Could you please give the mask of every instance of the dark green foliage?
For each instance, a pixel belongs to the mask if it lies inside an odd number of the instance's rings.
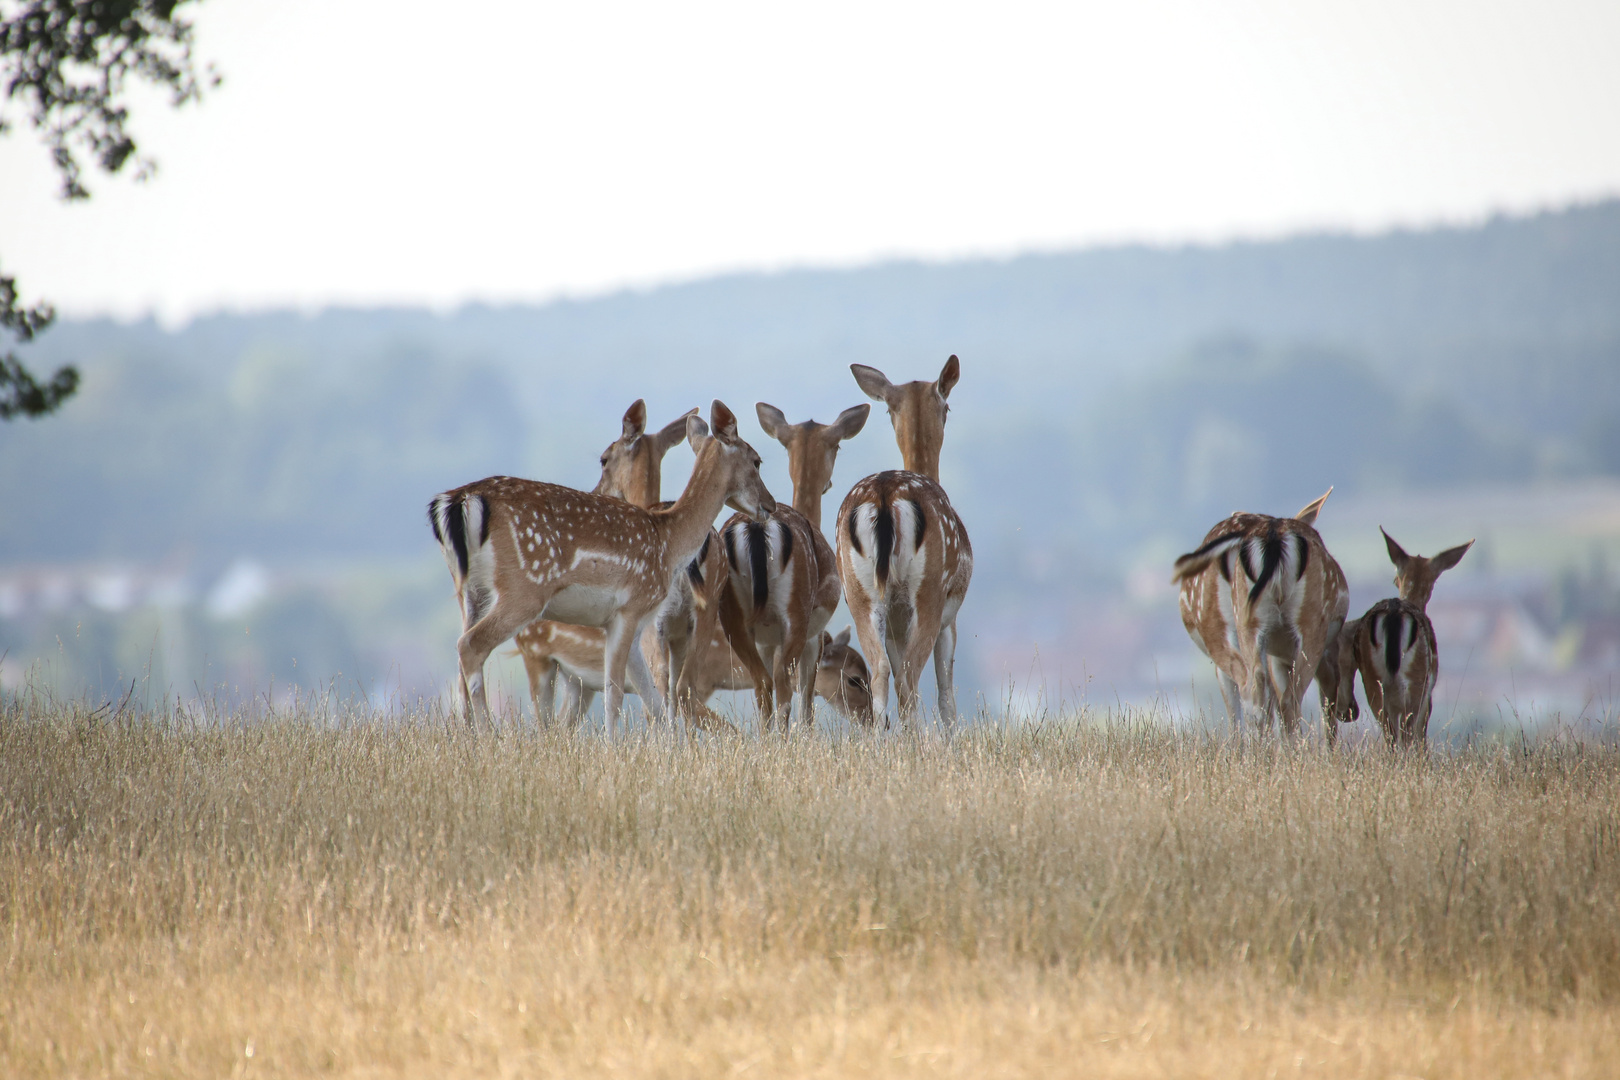
[[[7,101],[22,101],[32,125],[46,141],[62,181],[62,198],[88,198],[78,154],[88,152],[101,169],[114,174],[132,160],[136,162],[138,179],[150,175],[156,164],[139,156],[136,141],[128,129],[129,110],[122,99],[131,74],[168,90],[174,106],[199,98],[203,82],[219,82],[211,72],[200,81],[192,63],[192,24],[176,12],[186,0],[28,0],[0,8],[0,71],[5,75]]]
[[[168,90],[175,107],[199,98],[203,81],[217,86],[219,79],[211,70],[199,81],[191,56],[192,24],[175,13],[187,0],[26,0],[0,3],[0,78],[5,79],[5,102],[21,102],[34,129],[44,138],[61,181],[61,197],[69,200],[89,198],[79,155],[87,151],[102,170],[115,174],[134,159],[139,180],[153,174],[156,162],[141,156],[128,126],[129,110],[123,99],[131,75]],[[14,353],[0,354],[0,421],[18,416],[39,417],[55,411],[79,386],[79,372],[66,364],[41,383]],[[0,277],[0,325],[25,344],[52,322],[53,312],[47,304],[18,308],[14,279]],[[0,135],[10,130],[4,112],[0,110]]]
[[[41,385],[13,353],[8,352],[0,356],[0,420],[9,420],[16,416],[38,417],[52,412],[77,389],[79,378],[76,368],[67,364]],[[50,305],[40,304],[29,307],[19,305],[14,278],[0,275],[0,328],[9,331],[19,342],[30,342],[54,320],[55,314]]]

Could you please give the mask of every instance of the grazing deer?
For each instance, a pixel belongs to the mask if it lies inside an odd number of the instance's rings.
[[[834,422],[789,424],[780,409],[761,401],[755,408],[763,431],[786,447],[793,488],[793,506],[781,506],[763,526],[736,514],[721,530],[736,608],[727,609],[736,624],[725,627],[733,640],[744,634],[770,673],[754,687],[762,723],[768,731],[779,721],[785,732],[790,722],[793,692],[797,689],[802,724],[813,724],[813,704],[822,632],[839,603],[841,591],[837,560],[820,527],[822,497],[829,488],[840,443],[861,431],[871,407],[864,404],[844,410]]]
[[[482,669],[489,653],[530,621],[542,617],[606,629],[603,682],[608,735],[613,736],[621,709],[627,668],[637,691],[655,714],[664,708],[635,640],[665,600],[673,579],[699,552],[721,507],[728,504],[763,521],[776,507],[758,472],[760,457],[738,434],[735,415],[717,399],[711,409],[712,430],[695,415],[687,419],[687,434],[696,456],[692,476],[680,499],[668,510],[648,510],[614,498],[546,483],[496,476],[441,494],[429,503],[429,519],[453,577],[464,621],[457,654],[469,721],[489,719]]]
[[[555,688],[560,677],[565,699],[563,714],[570,726],[575,725],[600,687],[604,634],[597,628],[580,627],[538,619],[517,634],[514,643],[525,664],[535,715],[540,724],[549,724],[554,716]],[[623,415],[621,435],[600,454],[601,476],[593,492],[618,498],[642,507],[653,507],[661,498],[661,461],[670,449],[686,438],[687,418],[697,412],[695,408],[652,435],[645,432],[647,413],[644,399],[637,399]],[[660,693],[667,693],[667,686],[659,685]]]
[[[1433,626],[1425,611],[1438,575],[1458,564],[1474,541],[1450,548],[1431,558],[1409,555],[1384,531],[1388,554],[1397,571],[1394,581],[1400,596],[1378,602],[1360,619],[1355,638],[1355,653],[1368,703],[1379,722],[1390,747],[1426,747],[1427,726],[1432,712],[1432,695],[1438,672],[1438,651]]]
[[[955,725],[954,673],[955,621],[972,577],[973,559],[968,533],[937,478],[950,392],[960,377],[959,360],[952,354],[936,381],[916,381],[896,386],[874,367],[850,365],[857,383],[868,396],[886,404],[906,469],[876,473],[859,481],[842,502],[835,522],[839,573],[861,645],[872,668],[873,710],[886,721],[889,682],[892,675],[902,725],[914,724],[919,702],[917,688],[927,656],[933,655],[941,719],[948,729]]]
[[[823,632],[815,682],[816,694],[828,702],[845,719],[869,728],[874,725],[870,672],[862,656],[850,643],[852,627],[847,627],[835,636]]]
[[[1289,737],[1297,736],[1301,701],[1312,676],[1322,685],[1318,669],[1324,653],[1340,632],[1349,606],[1345,576],[1312,525],[1331,489],[1291,518],[1237,512],[1211,529],[1199,549],[1176,560],[1173,582],[1181,584],[1180,605],[1183,621],[1196,646],[1214,661],[1225,704],[1241,733],[1244,702],[1259,710],[1268,730],[1272,713],[1280,711],[1283,730]],[[1326,731],[1330,744],[1335,740],[1338,716],[1325,710]],[[1337,680],[1323,696],[1339,692]]]
[[[683,712],[696,724],[709,730],[726,730],[731,726],[706,705],[716,690],[756,690],[769,675],[762,662],[745,647],[735,649],[717,626],[708,636],[698,635],[686,660],[677,691]],[[849,645],[850,632],[848,627],[835,637],[823,631],[815,674],[815,693],[848,721],[870,727],[873,723],[869,670],[859,652]]]

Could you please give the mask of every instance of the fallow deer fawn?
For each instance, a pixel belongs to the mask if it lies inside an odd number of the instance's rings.
[[[1438,673],[1438,651],[1433,626],[1425,610],[1439,574],[1457,565],[1474,541],[1450,548],[1433,557],[1410,556],[1385,532],[1386,549],[1397,571],[1394,581],[1400,596],[1380,601],[1367,611],[1356,630],[1354,650],[1368,703],[1380,724],[1387,743],[1393,747],[1426,747],[1427,725],[1432,712],[1432,696]]]

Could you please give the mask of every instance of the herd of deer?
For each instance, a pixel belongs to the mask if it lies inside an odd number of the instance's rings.
[[[438,495],[429,503],[428,518],[451,571],[463,625],[458,647],[461,696],[469,722],[489,722],[483,671],[491,651],[515,636],[540,722],[562,715],[572,726],[602,691],[608,735],[613,736],[628,685],[656,718],[671,715],[706,731],[731,729],[706,703],[717,689],[753,689],[763,727],[789,729],[795,698],[802,726],[811,725],[816,695],[854,723],[885,726],[891,677],[903,726],[916,722],[922,670],[932,655],[942,723],[954,727],[955,621],[973,572],[968,532],[937,479],[950,393],[961,371],[953,354],[937,379],[895,385],[872,366],[850,365],[860,390],[887,407],[905,468],[868,475],[849,491],[835,517],[836,553],[821,531],[821,509],[840,445],[863,429],[870,405],[847,408],[832,424],[790,423],[774,405],[756,405],[760,427],[786,448],[794,503],[779,505],[759,478],[760,456],[740,437],[732,410],[714,400],[707,425],[695,409],[653,433],[640,399],[624,415],[622,433],[601,456],[601,480],[592,492],[498,475]],[[1352,679],[1360,671],[1368,701],[1392,744],[1424,743],[1437,665],[1434,632],[1424,610],[1436,577],[1461,559],[1469,544],[1428,559],[1409,556],[1385,534],[1401,594],[1348,623],[1346,578],[1312,526],[1326,494],[1289,519],[1239,512],[1212,528],[1201,548],[1176,560],[1183,621],[1194,642],[1215,664],[1228,711],[1240,727],[1245,705],[1297,735],[1302,697],[1313,674],[1318,683],[1329,745],[1339,723],[1357,718]],[[660,502],[662,456],[684,439],[696,454],[691,478],[677,501]],[[825,629],[842,596],[868,663],[849,643],[850,629],[832,637]],[[712,523],[725,505],[737,511],[717,532]]]
[[[954,724],[955,619],[972,575],[972,554],[967,532],[937,477],[949,396],[960,375],[959,360],[952,355],[937,380],[894,385],[876,368],[851,365],[860,389],[888,407],[905,468],[870,475],[853,486],[835,517],[836,554],[821,532],[821,500],[830,487],[839,445],[862,430],[871,406],[847,408],[833,424],[791,423],[772,405],[756,406],[761,427],[786,447],[795,496],[791,507],[778,504],[759,477],[760,456],[739,436],[735,415],[716,399],[707,425],[695,409],[656,433],[647,433],[645,405],[639,400],[625,413],[622,435],[601,455],[602,478],[593,492],[508,477],[493,477],[438,495],[429,503],[429,520],[450,568],[463,621],[458,653],[462,696],[469,722],[488,722],[483,666],[492,651],[514,635],[528,671],[537,717],[550,720],[559,678],[569,723],[602,691],[608,735],[613,736],[628,682],[654,716],[673,715],[711,731],[729,726],[706,705],[714,690],[753,688],[763,725],[787,730],[796,697],[802,725],[811,724],[816,693],[856,723],[885,722],[891,676],[903,725],[915,722],[923,664],[933,654],[942,718]],[[660,502],[661,457],[684,437],[696,454],[691,479],[674,503]],[[841,597],[846,599],[871,672],[844,632],[835,638],[824,631]],[[711,526],[724,505],[737,511],[717,533]]]

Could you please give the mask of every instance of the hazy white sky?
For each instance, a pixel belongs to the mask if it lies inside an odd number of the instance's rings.
[[[138,103],[135,130],[162,168],[152,184],[94,177],[90,204],[61,205],[45,151],[24,123],[0,142],[0,267],[68,313],[156,311],[170,320],[221,307],[539,299],[740,269],[856,263],[888,256],[948,257],[1140,239],[1170,241],[1460,220],[1620,193],[1620,3],[1390,0],[941,4],[821,3],[429,3],[418,0],[210,0],[196,10],[200,54],[218,64],[227,82],[201,106],[172,112],[153,99]]]

